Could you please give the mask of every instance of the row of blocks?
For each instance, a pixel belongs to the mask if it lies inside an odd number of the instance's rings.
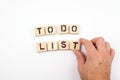
[[[80,45],[79,41],[70,41],[70,42],[66,40],[62,40],[64,41],[60,41],[56,42],[58,41],[52,42],[44,42],[38,43],[36,44],[37,48],[37,52],[51,51],[58,50],[80,50]]]
[[[40,27],[36,27],[35,30],[35,36],[39,36],[48,35],[52,35],[57,33],[62,34],[79,34],[79,27],[81,26],[77,25],[59,25],[57,26],[52,26]]]

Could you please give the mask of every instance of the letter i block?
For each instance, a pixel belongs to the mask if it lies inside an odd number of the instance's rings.
[[[70,50],[80,50],[80,42],[78,41],[70,41]]]
[[[69,32],[69,26],[67,25],[60,25],[58,28],[60,34],[68,34]]]
[[[59,49],[62,50],[68,50],[69,48],[69,42],[67,41],[59,41]]]
[[[47,51],[47,44],[44,42],[40,43],[38,43],[36,44],[37,50],[37,52],[42,52]]]
[[[56,32],[56,28],[53,26],[49,26],[45,28],[46,34],[49,34],[47,35],[51,34],[55,34]]]
[[[45,35],[45,31],[44,27],[39,27],[35,28],[35,35],[36,37],[39,36]]]
[[[48,51],[51,51],[58,50],[58,42],[49,42],[47,43],[48,47]]]
[[[73,34],[79,34],[79,27],[81,26],[77,25],[70,25],[70,33]]]

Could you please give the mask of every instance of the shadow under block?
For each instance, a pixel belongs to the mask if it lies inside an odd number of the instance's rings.
[[[37,36],[41,36],[45,35],[45,28],[43,27],[38,27],[36,28],[35,29],[35,34],[36,38]]]
[[[69,31],[70,29],[70,34],[79,34],[80,29],[79,31],[80,28],[79,27],[81,26],[77,25],[70,25],[69,29],[70,27]]]
[[[38,43],[36,44],[37,50],[37,52],[42,52],[47,51],[47,44],[44,42],[40,43]]]
[[[69,32],[69,26],[67,25],[59,25],[58,30],[59,33],[62,34],[68,34]]]
[[[66,39],[66,41],[59,41],[59,50],[68,50],[69,48],[69,43]]]
[[[80,50],[80,42],[78,41],[70,41],[70,50]]]
[[[48,51],[50,51],[58,50],[58,42],[49,42],[47,43]]]
[[[54,34],[56,33],[56,28],[53,26],[47,26],[46,28],[45,26],[45,31],[47,35]]]

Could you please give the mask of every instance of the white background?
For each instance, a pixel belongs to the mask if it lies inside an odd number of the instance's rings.
[[[116,54],[112,65],[111,80],[120,80],[120,27],[120,0],[0,0],[0,80],[80,80],[79,75],[77,71],[77,63],[76,58],[73,53],[72,51],[57,51],[41,53],[36,53],[36,49],[35,46],[36,42],[48,41],[69,40],[77,40],[82,37],[84,38],[91,39],[98,36],[103,36],[106,40],[110,42],[112,47],[115,49]],[[78,35],[61,35],[57,34],[53,36],[45,36],[37,38],[34,35],[34,27],[36,26],[57,25],[59,24],[80,24],[80,34]]]

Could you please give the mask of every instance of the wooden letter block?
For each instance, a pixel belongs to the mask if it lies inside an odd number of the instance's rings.
[[[67,41],[59,41],[59,49],[62,50],[68,50],[69,48],[69,42]]]
[[[45,28],[46,34],[49,34],[47,35],[51,34],[55,34],[56,32],[56,28],[53,26],[49,26]]]
[[[70,25],[70,33],[73,34],[79,34],[79,25]]]
[[[35,29],[35,36],[40,36],[45,35],[45,31],[44,27],[38,27],[36,28]]]
[[[36,44],[37,48],[37,52],[42,52],[47,51],[47,45],[44,41],[43,43],[38,43]]]
[[[78,41],[70,41],[70,50],[80,50],[80,42]]]
[[[65,34],[69,33],[69,26],[67,25],[60,25],[58,30],[59,30],[60,35],[61,34]]]
[[[47,43],[48,47],[48,51],[58,50],[58,42],[49,42]]]

